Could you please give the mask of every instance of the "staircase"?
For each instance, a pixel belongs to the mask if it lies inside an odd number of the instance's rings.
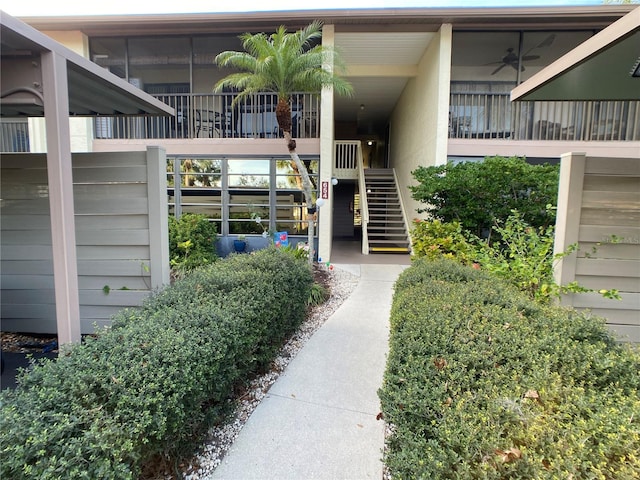
[[[395,179],[393,169],[364,169],[365,192],[360,193],[366,195],[366,203],[368,207],[368,224],[363,226],[363,234],[368,237],[369,253],[410,253],[410,243],[400,198]]]

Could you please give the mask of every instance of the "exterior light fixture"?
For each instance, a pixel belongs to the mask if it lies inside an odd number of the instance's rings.
[[[316,205],[318,209],[319,208],[323,206],[325,202],[324,199],[319,199],[316,201]]]
[[[331,179],[331,183],[334,187],[335,186],[338,184],[338,179],[334,177]]]

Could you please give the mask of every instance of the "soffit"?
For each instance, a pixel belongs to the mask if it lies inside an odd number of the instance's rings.
[[[366,130],[374,129],[387,119],[410,77],[398,74],[400,67],[416,67],[430,42],[438,34],[429,32],[395,32],[336,32],[335,37],[335,45],[347,65],[351,67],[370,66],[371,70],[379,73],[366,76],[347,76],[354,89],[353,98],[341,98],[336,102],[334,115],[338,121],[354,121]]]
[[[435,34],[426,32],[411,32],[407,33],[397,32],[365,32],[361,33],[335,33],[335,44],[343,59],[347,65],[416,65],[422,56],[426,47]]]
[[[541,28],[603,28],[632,10],[633,5],[599,5],[574,7],[549,7],[427,8],[341,9],[230,13],[218,14],[209,13],[177,14],[77,16],[43,17],[23,17],[23,20],[39,30],[79,30],[91,36],[175,34],[238,33],[248,31],[272,31],[280,25],[285,25],[290,29],[298,28],[316,20],[336,25],[336,31],[363,28],[381,29],[407,26],[424,31],[435,31],[444,23],[451,23],[456,28],[464,29]]]

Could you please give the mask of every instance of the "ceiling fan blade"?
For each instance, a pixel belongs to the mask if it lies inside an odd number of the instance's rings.
[[[501,65],[491,73],[491,75],[495,75],[497,73],[503,68],[507,65],[505,64],[503,64]]]
[[[536,47],[539,48],[550,46],[554,41],[557,34],[551,34],[542,42]]]
[[[527,56],[523,56],[522,60],[525,61],[529,61],[538,59],[541,57],[538,55],[525,55]]]
[[[523,57],[525,57],[532,51],[538,48],[541,48],[550,46],[555,40],[556,34],[551,34],[542,41],[542,42],[535,46],[531,48],[525,53]]]

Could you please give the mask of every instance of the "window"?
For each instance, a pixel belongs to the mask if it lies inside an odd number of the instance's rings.
[[[290,158],[220,158],[216,159],[183,157],[167,160],[169,210],[174,216],[190,212],[204,214],[218,224],[218,232],[222,234],[261,234],[271,231],[285,231],[292,235],[303,235],[307,233],[307,212],[301,177]],[[319,162],[317,158],[302,158],[312,180],[314,200],[317,196]]]
[[[219,159],[184,158],[180,159],[169,159],[167,164],[169,213],[173,215],[179,215],[183,213],[191,213],[204,214],[217,224],[218,232],[221,232],[222,212],[222,171],[223,161]],[[177,183],[180,188],[175,188]]]
[[[246,234],[257,233],[261,234],[264,230],[263,225],[267,225],[267,231],[270,217],[270,181],[271,159],[228,159],[228,166],[229,218],[229,233],[234,234],[242,233]]]
[[[275,159],[276,171],[276,205],[277,209],[276,228],[279,231],[288,231],[291,235],[300,234],[307,234],[307,228],[306,217],[307,213],[306,204],[302,190],[302,178],[294,162],[289,158]],[[313,192],[317,192],[319,165],[318,160],[303,160],[311,179]]]

